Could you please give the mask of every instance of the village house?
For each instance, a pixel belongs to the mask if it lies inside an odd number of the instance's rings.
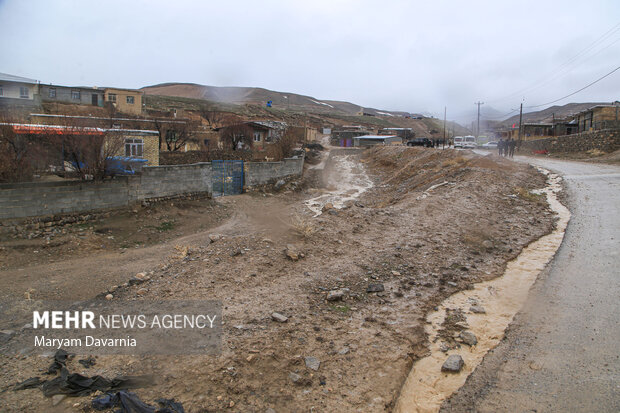
[[[140,115],[142,114],[143,100],[143,92],[139,90],[112,88],[104,88],[105,101],[108,102],[114,106],[118,112],[129,114]]]
[[[331,136],[331,145],[343,147],[353,147],[353,138],[359,136],[368,135],[369,131],[365,127],[357,125],[346,125],[337,130],[333,130]]]
[[[43,137],[56,135],[103,136],[105,135],[115,139],[119,137],[123,140],[123,144],[114,155],[146,159],[148,166],[159,166],[159,132],[152,130],[124,129],[115,129],[91,127],[81,127],[61,125],[25,124],[12,123],[11,125],[16,134],[39,135]]]
[[[620,103],[617,100],[614,104],[606,105],[598,105],[590,108],[575,115],[575,119],[577,122],[579,132],[584,132],[604,129],[615,128],[619,126],[618,119]]]
[[[394,135],[365,135],[361,136],[353,137],[353,147],[368,147],[378,145],[391,145],[402,144],[402,138],[398,136]]]
[[[39,85],[37,80],[26,78],[3,73],[0,73],[0,106],[36,106],[40,104],[39,97]]]
[[[405,140],[411,139],[411,138],[415,137],[415,133],[414,133],[412,128],[407,128],[392,127],[388,128],[383,128],[378,131],[378,135],[396,135],[400,137]]]
[[[89,105],[102,107],[104,104],[104,90],[94,87],[73,87],[47,84],[42,84],[39,86],[41,101],[44,102],[57,102],[70,104]]]
[[[266,144],[278,141],[283,135],[287,126],[285,122],[269,121],[252,121],[246,123],[252,130],[253,146],[260,148],[264,148]]]

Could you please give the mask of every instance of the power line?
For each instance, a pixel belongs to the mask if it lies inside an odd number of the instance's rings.
[[[600,43],[605,41],[616,34],[620,29],[620,23],[618,23],[608,30],[572,57],[535,82],[528,87],[526,87],[508,95],[506,97],[492,100],[491,103],[506,100],[516,95],[523,93],[523,92],[535,90],[547,84],[551,81],[556,80],[559,73],[569,71],[573,68],[569,66],[585,53],[588,52]],[[601,52],[617,42],[618,40],[615,41],[596,52],[595,56]]]
[[[610,72],[601,77],[587,85],[576,91],[553,101],[538,105],[528,106],[525,108],[536,108],[548,105],[557,102],[574,95],[586,89],[604,79],[620,69],[620,65]]]

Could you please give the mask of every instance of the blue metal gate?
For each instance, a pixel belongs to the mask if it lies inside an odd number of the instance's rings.
[[[214,197],[229,195],[241,194],[243,190],[244,176],[244,166],[242,160],[214,160],[212,163],[213,178],[212,179],[212,192]]]

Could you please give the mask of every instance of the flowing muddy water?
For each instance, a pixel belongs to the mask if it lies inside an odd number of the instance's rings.
[[[554,231],[527,246],[518,257],[508,263],[505,273],[501,277],[476,284],[473,290],[468,290],[457,293],[446,299],[438,309],[427,317],[426,331],[431,342],[430,349],[431,354],[415,363],[402,389],[394,411],[399,413],[416,412],[438,412],[442,402],[463,385],[469,375],[480,363],[487,352],[496,346],[504,335],[504,331],[525,302],[529,291],[539,274],[551,260],[562,242],[567,224],[570,218],[570,212],[558,201],[556,194],[560,189],[561,178],[539,168],[542,173],[548,175],[548,186],[537,192],[546,194],[549,205],[559,218]],[[446,315],[446,309],[458,309],[463,310],[467,318],[468,330],[475,334],[478,341],[477,345],[469,347],[465,345],[458,349],[450,350],[446,353],[440,350],[441,341],[437,336]],[[460,373],[442,373],[441,368],[448,355],[459,354],[466,363]],[[476,314],[469,311],[470,306],[477,303],[485,308],[487,314]]]
[[[319,190],[321,194],[305,201],[304,204],[317,216],[321,215],[323,206],[328,203],[332,204],[334,208],[341,209],[347,201],[354,200],[374,185],[367,174],[364,166],[359,160],[359,154],[334,153],[330,153],[329,158],[317,165],[312,169],[323,169],[323,178],[326,184],[326,188]]]

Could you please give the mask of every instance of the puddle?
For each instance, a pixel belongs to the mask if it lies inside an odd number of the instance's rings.
[[[476,284],[473,289],[457,293],[446,299],[437,311],[430,314],[427,318],[428,323],[425,327],[431,342],[430,350],[431,354],[415,363],[402,389],[394,411],[399,413],[414,412],[438,412],[443,401],[464,384],[468,376],[480,363],[486,353],[497,345],[502,338],[507,327],[526,300],[530,289],[539,274],[553,257],[561,244],[570,215],[569,210],[558,201],[556,194],[560,189],[561,177],[539,168],[542,173],[548,175],[549,186],[536,192],[546,194],[550,207],[560,217],[553,232],[532,243],[524,249],[518,257],[508,263],[505,273],[496,279]],[[441,339],[434,341],[445,316],[447,309],[461,308],[466,315],[470,331],[475,334],[478,340],[477,346],[469,347],[463,344],[460,349],[449,350],[446,354],[440,350]],[[459,374],[441,373],[441,367],[448,355],[457,354],[463,358],[465,365]],[[473,301],[477,301],[486,310],[486,314],[474,314],[469,311]]]
[[[332,204],[334,208],[341,209],[347,201],[354,200],[374,185],[368,176],[364,166],[359,160],[359,155],[355,154],[330,154],[329,159],[321,163],[325,165],[328,161],[330,165],[324,170],[328,175],[326,179],[327,188],[322,190],[320,195],[307,200],[303,203],[317,216],[321,215],[323,206],[328,203]]]

